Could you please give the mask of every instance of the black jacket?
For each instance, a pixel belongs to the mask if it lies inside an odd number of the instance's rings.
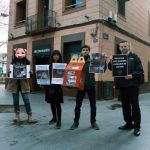
[[[139,59],[138,55],[135,54],[130,52],[128,55],[128,74],[130,74],[134,77],[130,80],[126,80],[125,77],[115,77],[114,82],[115,80],[115,84],[117,89],[127,87],[135,86],[139,86],[139,80],[138,80],[143,73],[144,73],[142,64],[140,58]],[[108,69],[111,70],[112,70],[112,65],[110,61],[108,64]]]

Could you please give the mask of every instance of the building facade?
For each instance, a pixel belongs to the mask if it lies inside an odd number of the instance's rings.
[[[14,0],[10,0],[10,9],[9,30],[8,53],[8,68],[13,54],[13,48],[18,47],[23,47],[28,49],[28,58],[31,62],[33,69],[36,64],[48,64],[50,53],[55,49],[60,50],[63,56],[64,61],[68,62],[72,55],[79,55],[81,46],[86,43],[91,46],[91,52],[106,52],[108,56],[119,53],[118,44],[121,40],[126,40],[130,42],[131,50],[139,55],[143,63],[145,74],[145,83],[142,88],[144,91],[148,89],[148,84],[150,81],[150,68],[149,64],[150,50],[150,0],[78,0]],[[102,83],[109,81],[109,82],[113,83],[112,74],[108,69],[105,74],[96,74],[97,88],[98,93],[97,97],[101,97],[103,90]],[[38,89],[35,78],[34,76],[31,81],[32,89],[34,90]]]

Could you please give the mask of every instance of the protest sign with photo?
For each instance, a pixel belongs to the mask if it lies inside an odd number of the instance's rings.
[[[10,78],[19,79],[31,78],[30,77],[30,65],[10,65]]]
[[[126,76],[128,73],[127,69],[128,67],[127,59],[127,55],[122,55],[118,54],[120,55],[113,55],[112,64],[112,70],[113,76],[120,77]]]
[[[36,74],[37,84],[42,85],[50,85],[50,76],[49,69],[49,65],[36,65]]]
[[[65,69],[64,78],[63,85],[66,86],[77,88],[81,90],[85,89],[84,88],[85,74],[83,70],[85,62],[84,57],[80,57],[78,60],[76,57],[72,57],[71,61],[69,63],[66,67]]]
[[[51,83],[54,84],[61,84],[59,85],[63,84],[64,76],[64,72],[67,64],[65,63],[53,63],[52,66],[52,79]]]
[[[91,56],[90,63],[89,72],[92,73],[104,73],[105,65],[105,54],[103,53],[92,53]]]

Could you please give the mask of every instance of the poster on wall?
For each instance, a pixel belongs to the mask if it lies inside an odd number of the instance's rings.
[[[92,53],[90,59],[91,57],[90,61],[89,72],[92,73],[104,73],[105,65],[105,54],[103,53]]]
[[[113,55],[112,64],[112,70],[113,76],[118,77],[122,77],[127,75],[128,73],[128,68],[127,70],[128,66],[127,55]]]
[[[30,65],[10,65],[10,78],[19,79],[23,79],[30,78]]]
[[[50,76],[49,69],[49,65],[36,65],[35,68],[36,66],[35,71],[36,69],[36,74],[37,84],[42,85],[50,85]]]
[[[64,72],[67,64],[65,63],[53,63],[52,66],[52,79],[51,83],[54,84],[58,84],[62,85],[63,84],[64,76]]]

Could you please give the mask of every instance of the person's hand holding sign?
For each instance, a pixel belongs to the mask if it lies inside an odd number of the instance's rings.
[[[133,78],[132,74],[127,74],[129,75],[125,76],[125,79],[128,80],[132,79]]]

